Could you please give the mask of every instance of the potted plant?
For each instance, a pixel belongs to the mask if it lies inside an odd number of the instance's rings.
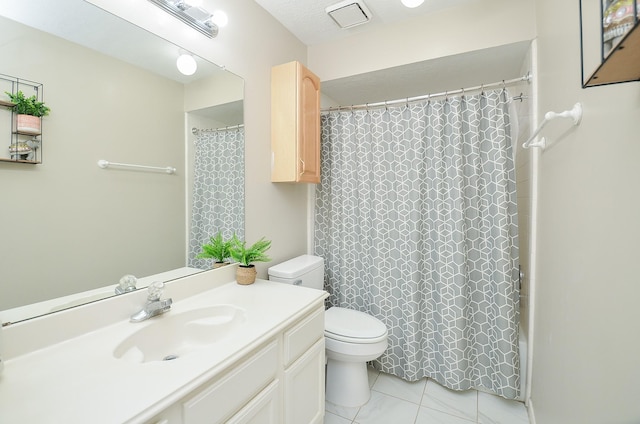
[[[231,241],[224,241],[221,232],[218,232],[216,236],[210,238],[210,243],[207,243],[202,246],[202,252],[195,257],[199,258],[210,259],[210,258],[215,259],[213,266],[214,269],[230,263],[225,260],[231,257],[230,251]]]
[[[256,274],[255,266],[252,262],[266,262],[272,260],[264,253],[271,247],[271,241],[262,238],[249,247],[246,247],[246,242],[239,240],[234,233],[231,243],[230,252],[231,258],[239,263],[236,278],[238,284],[244,285],[248,285],[255,282]]]
[[[21,90],[14,94],[5,91],[13,104],[14,102],[13,111],[16,115],[16,128],[18,132],[26,133],[36,135],[41,134],[41,117],[48,115],[51,109],[37,99],[36,94],[27,98]]]

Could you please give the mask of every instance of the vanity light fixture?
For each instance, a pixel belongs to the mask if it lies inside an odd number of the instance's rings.
[[[410,8],[415,8],[421,5],[424,1],[425,0],[401,0],[402,4],[407,7]]]
[[[200,6],[194,5],[196,0],[149,0],[149,1],[196,30],[210,38],[214,38],[218,35],[219,29],[213,19],[213,14]]]
[[[192,75],[196,72],[197,68],[197,63],[194,57],[187,53],[181,53],[177,59],[176,65],[181,74],[189,76]]]
[[[223,11],[219,10],[215,10],[217,11],[214,11],[212,17],[211,16],[211,21],[220,28],[221,28],[225,27],[228,23],[228,18],[227,14]]]

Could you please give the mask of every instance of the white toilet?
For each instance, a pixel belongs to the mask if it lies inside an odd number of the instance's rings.
[[[377,358],[386,350],[388,330],[381,321],[365,313],[345,308],[332,307],[325,311],[325,344],[327,363],[326,390],[326,400],[335,404],[350,407],[361,406],[369,400],[370,394],[366,363]],[[272,267],[268,269],[269,280],[323,290],[324,281],[324,258],[310,255],[302,255]]]

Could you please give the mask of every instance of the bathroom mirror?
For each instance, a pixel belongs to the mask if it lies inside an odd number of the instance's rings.
[[[113,295],[113,287],[123,275],[132,274],[140,279],[138,289],[154,279],[168,280],[197,270],[185,270],[190,216],[190,185],[193,180],[193,124],[207,129],[242,124],[243,79],[197,56],[198,71],[190,77],[179,74],[175,60],[185,50],[82,0],[4,0],[0,4],[0,73],[42,83],[45,102],[52,112],[42,120],[42,163],[38,165],[0,162],[0,225],[2,236],[0,247],[0,320],[13,322]],[[117,167],[99,168],[98,160],[121,163],[176,168],[175,174]],[[0,149],[8,149],[11,134],[0,133]],[[10,120],[11,113],[0,109],[0,120]],[[50,300],[61,298],[62,302],[52,304]],[[45,309],[33,307],[45,303]]]

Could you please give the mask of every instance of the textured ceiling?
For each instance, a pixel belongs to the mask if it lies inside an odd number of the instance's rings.
[[[329,6],[340,2],[342,0],[254,0],[305,44],[309,46],[341,38],[358,33],[375,29],[388,24],[412,18],[424,14],[432,13],[438,10],[462,5],[482,0],[426,0],[421,6],[411,9],[403,6],[400,0],[362,0],[373,16],[370,22],[352,28],[342,29],[326,14],[325,8]]]

